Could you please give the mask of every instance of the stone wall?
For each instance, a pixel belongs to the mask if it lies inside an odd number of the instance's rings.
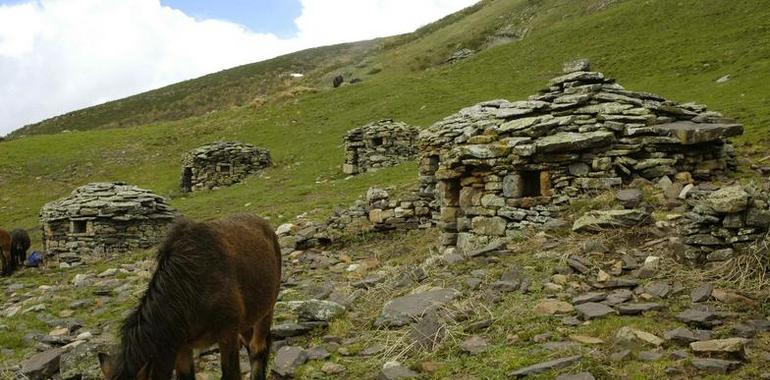
[[[270,153],[267,149],[259,148],[250,144],[235,142],[217,142],[205,145],[183,155],[182,174],[180,186],[183,192],[197,191],[207,189],[215,189],[241,182],[245,177],[272,165]]]
[[[588,63],[582,62],[565,68],[565,75],[552,79],[548,88],[524,101],[492,100],[467,108],[435,124],[420,134],[420,194],[430,200],[431,192],[440,211],[437,217],[446,246],[468,249],[504,238],[516,229],[546,224],[570,200],[622,185],[638,177],[652,179],[685,172],[698,179],[709,179],[734,169],[736,164],[728,138],[742,133],[742,126],[701,105],[676,103],[650,93],[629,91],[600,73],[588,71]]]
[[[721,261],[729,259],[741,251],[769,243],[768,234],[770,227],[770,187],[766,183],[763,187],[734,185],[717,190],[710,186],[700,186],[690,191],[688,203],[692,208],[684,216],[679,224],[679,229],[683,243],[689,247],[685,252],[686,259],[698,263]]]
[[[282,249],[292,251],[326,246],[336,241],[342,236],[368,232],[382,232],[394,230],[407,230],[419,228],[428,228],[432,226],[431,212],[428,203],[412,193],[398,199],[392,199],[388,192],[379,188],[370,188],[363,197],[347,208],[336,210],[325,222],[320,223],[304,220],[279,226],[276,230]]]
[[[402,122],[397,122],[389,119],[375,122],[349,131],[344,138],[345,154],[345,162],[343,166],[343,172],[347,174],[356,174],[365,172],[369,170],[392,166],[414,158],[416,153],[415,143],[419,130]]]
[[[167,228],[174,220],[176,213],[166,202],[164,198],[143,189],[123,183],[93,183],[78,188],[68,197],[46,204],[40,212],[44,247],[47,252],[58,256],[60,261],[67,262],[80,261],[83,256],[100,257],[151,247],[161,241],[165,235]]]

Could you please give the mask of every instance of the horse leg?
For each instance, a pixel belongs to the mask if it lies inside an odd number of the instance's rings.
[[[219,343],[222,374],[222,380],[240,380],[241,376],[239,352],[240,344],[240,336],[236,331],[236,333],[225,336]]]
[[[181,380],[195,380],[195,371],[193,353],[192,348],[186,347],[179,350],[177,354],[175,365],[176,379]]]
[[[256,323],[252,329],[252,333],[247,344],[249,354],[249,358],[251,366],[251,375],[250,380],[267,380],[267,368],[271,345],[271,340],[270,329],[273,317],[271,313]]]

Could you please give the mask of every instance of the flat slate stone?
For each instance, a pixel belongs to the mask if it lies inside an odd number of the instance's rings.
[[[617,307],[618,312],[622,315],[636,315],[641,314],[648,311],[665,309],[665,305],[657,303],[629,303],[627,304],[622,304]]]
[[[375,322],[375,327],[399,327],[410,323],[421,315],[427,310],[432,307],[441,305],[451,301],[459,295],[459,291],[451,289],[439,289],[418,293],[396,298],[386,303],[381,314]]]
[[[563,374],[556,377],[556,380],[595,380],[595,377],[589,372],[580,372],[582,373],[572,374]]]
[[[682,322],[689,324],[704,326],[709,327],[716,325],[721,324],[721,322],[717,320],[717,315],[711,312],[692,309],[688,309],[676,315],[676,319]]]
[[[695,357],[691,361],[694,367],[701,370],[714,373],[721,373],[725,374],[735,369],[742,364],[738,361],[727,360],[708,358],[699,358]]]
[[[713,284],[708,283],[704,283],[695,288],[691,293],[691,301],[694,303],[704,302],[708,300],[711,296],[712,292],[714,288]]]
[[[571,302],[575,305],[584,303],[589,302],[601,302],[607,298],[607,294],[604,292],[590,292],[574,297]]]
[[[688,344],[697,341],[698,339],[693,332],[685,327],[681,327],[668,331],[664,333],[664,338],[667,340],[672,341],[679,344]]]
[[[575,308],[586,320],[591,319],[599,318],[607,315],[615,313],[615,310],[603,304],[592,302],[588,302],[582,304],[576,305]]]
[[[599,283],[600,282],[592,283],[591,285],[596,288],[603,289],[626,288],[633,288],[639,285],[639,281],[634,279],[616,278],[618,279],[613,279],[608,281]],[[607,296],[609,297],[613,295]]]
[[[582,356],[576,355],[577,356],[572,356],[539,363],[534,365],[519,369],[509,374],[512,377],[519,378],[534,374],[545,372],[550,370],[564,368],[576,363],[581,360]]]
[[[721,124],[695,123],[688,121],[678,121],[678,122],[656,125],[654,127],[657,132],[678,138],[683,145],[690,145],[719,140],[743,134],[743,126],[739,124]]]

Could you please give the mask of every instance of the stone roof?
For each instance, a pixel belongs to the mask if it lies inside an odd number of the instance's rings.
[[[395,121],[391,119],[384,119],[369,123],[363,126],[349,130],[346,135],[345,140],[357,140],[361,138],[370,138],[390,134],[396,132],[401,132],[405,131],[411,133],[416,133],[420,130],[415,127],[399,121]]]
[[[215,159],[220,157],[237,156],[247,156],[257,154],[262,154],[268,150],[257,147],[251,144],[234,141],[218,141],[201,146],[190,151],[185,154],[186,158],[198,161],[207,161],[211,159]]]
[[[43,222],[48,222],[66,219],[82,219],[105,218],[121,221],[156,219],[173,219],[176,215],[175,210],[169,206],[164,198],[149,191],[135,186],[120,182],[112,183],[93,183],[82,186],[74,190],[69,197],[57,200],[46,204],[42,209],[40,215]]]
[[[621,136],[650,136],[658,138],[657,143],[675,143],[686,145],[718,140],[741,134],[743,130],[741,125],[717,112],[707,110],[706,106],[693,103],[678,103],[648,92],[630,91],[601,73],[591,71],[588,61],[579,61],[580,64],[565,65],[564,74],[551,80],[548,87],[526,100],[513,102],[503,99],[491,100],[467,107],[420,132],[419,143],[421,150],[443,150],[459,144],[484,144],[494,141],[500,141],[512,147],[518,146],[520,152],[529,152],[580,149],[580,144],[571,145],[566,143],[581,139],[579,135],[599,134],[603,131],[610,131]],[[555,150],[553,145],[535,141],[549,135],[557,135],[549,139],[564,146]],[[603,136],[585,136],[589,140],[601,140]],[[604,138],[615,138],[608,135]]]

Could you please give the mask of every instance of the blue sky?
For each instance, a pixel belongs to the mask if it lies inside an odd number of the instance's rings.
[[[161,4],[180,10],[193,17],[200,19],[216,18],[231,21],[247,27],[254,32],[267,33],[273,33],[281,37],[289,37],[295,35],[297,31],[294,21],[301,13],[301,5],[299,0],[161,0]]]

